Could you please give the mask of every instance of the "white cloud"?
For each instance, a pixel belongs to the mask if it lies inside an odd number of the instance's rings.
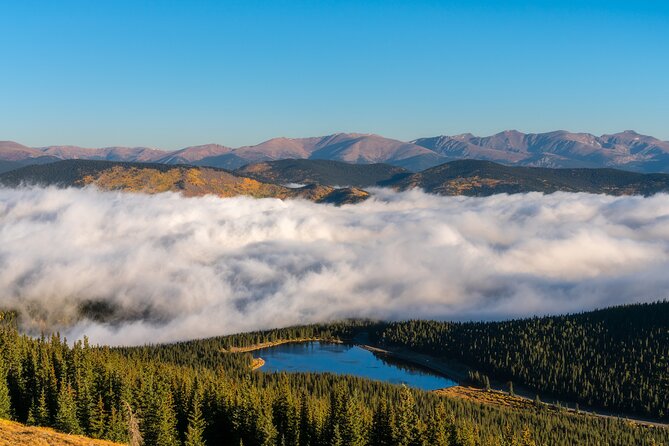
[[[18,308],[31,327],[58,328],[74,338],[87,333],[94,342],[115,344],[169,341],[346,317],[491,319],[539,314],[570,312],[623,303],[654,300],[668,296],[669,277],[669,196],[615,197],[581,194],[553,194],[499,195],[487,198],[439,197],[415,191],[397,194],[386,190],[375,190],[375,198],[361,204],[339,208],[302,201],[240,198],[184,198],[175,194],[145,195],[102,192],[92,189],[0,189],[0,306]],[[82,306],[104,302],[110,315],[106,323],[80,319]]]

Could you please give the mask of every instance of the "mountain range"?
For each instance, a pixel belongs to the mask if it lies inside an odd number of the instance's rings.
[[[222,168],[233,170],[254,163],[287,159],[329,160],[357,164],[384,163],[416,172],[457,159],[486,160],[513,166],[565,168],[589,168],[608,167],[640,172],[669,172],[669,142],[629,130],[620,133],[597,136],[587,133],[574,133],[566,131],[557,131],[545,133],[527,133],[512,130],[485,137],[479,137],[468,133],[454,136],[440,136],[420,138],[407,143],[373,134],[339,133],[327,136],[304,138],[274,138],[256,145],[236,148],[215,144],[193,146],[173,151],[144,147],[122,147],[88,148],[69,146],[28,147],[12,141],[0,141],[0,172],[12,170],[29,164],[40,164],[67,159],[78,159],[132,162],[146,162],[175,165],[182,164]]]

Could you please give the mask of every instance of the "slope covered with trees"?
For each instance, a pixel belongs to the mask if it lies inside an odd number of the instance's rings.
[[[384,164],[352,164],[338,161],[324,160],[286,159],[252,164],[239,168],[235,172],[261,181],[285,184],[290,183],[298,183],[302,184],[315,183],[333,186],[369,187],[410,175],[410,172],[400,167]]]
[[[443,195],[487,196],[499,193],[518,193],[535,192],[552,193],[560,191],[565,192],[582,192],[615,195],[648,195],[669,191],[669,175],[661,173],[655,174],[645,174],[605,168],[587,168],[565,169],[507,166],[488,161],[472,160],[458,160],[439,165],[415,174],[400,177],[380,184],[403,190],[421,188],[427,192]]]
[[[90,347],[86,341],[70,346],[57,335],[35,339],[18,334],[10,313],[0,329],[0,409],[1,415],[32,425],[51,426],[63,432],[76,433],[123,442],[136,442],[141,435],[146,445],[316,445],[484,445],[663,444],[669,441],[669,430],[641,426],[618,420],[598,418],[539,407],[530,412],[488,406],[354,377],[328,374],[273,374],[250,371],[252,356],[248,353],[231,353],[235,348],[273,340],[309,337],[347,337],[376,326],[361,322],[291,328],[168,345],[116,349]]]
[[[574,315],[526,319],[502,322],[462,323],[427,321],[414,321],[385,324],[374,332],[374,340],[379,344],[404,347],[439,357],[457,359],[478,370],[499,379],[509,380],[569,401],[575,401],[613,411],[632,412],[662,419],[669,419],[669,301],[650,304],[630,305]]]
[[[370,195],[366,192],[355,188],[336,189],[332,187],[315,184],[299,188],[290,188],[277,184],[267,183],[243,176],[221,169],[183,165],[176,165],[80,160],[67,160],[45,165],[32,165],[0,174],[0,185],[15,187],[22,185],[33,185],[67,187],[81,187],[93,185],[103,190],[116,190],[128,192],[141,192],[151,194],[165,192],[179,192],[186,196],[216,195],[220,197],[248,196],[258,198],[301,198],[316,202],[339,204],[362,202]]]

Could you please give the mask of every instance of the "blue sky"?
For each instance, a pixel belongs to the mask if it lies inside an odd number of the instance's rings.
[[[656,1],[360,1],[123,1],[0,1],[0,139],[11,139],[28,145],[71,144],[86,146],[143,145],[173,149],[187,145],[215,142],[233,146],[253,144],[275,136],[312,136],[344,131],[366,132],[407,140],[419,137],[467,132],[489,134],[509,128],[535,132],[562,129],[600,133],[634,129],[669,141],[669,1]]]

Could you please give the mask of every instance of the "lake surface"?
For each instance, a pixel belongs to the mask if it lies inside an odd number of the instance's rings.
[[[341,374],[348,374],[396,384],[401,384],[426,390],[433,390],[458,385],[454,381],[420,367],[376,354],[355,345],[314,342],[283,344],[258,350],[253,353],[254,357],[261,357],[266,362],[260,370],[267,372],[283,371],[288,372],[327,372]]]

